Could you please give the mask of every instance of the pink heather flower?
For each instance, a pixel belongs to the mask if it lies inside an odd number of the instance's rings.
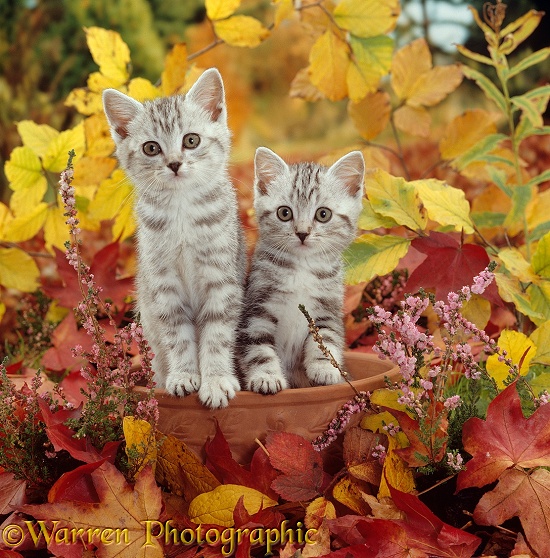
[[[384,464],[383,463],[387,456],[386,448],[383,445],[379,444],[373,448],[372,454],[371,452],[372,457],[379,460],[380,464]]]
[[[462,403],[461,399],[459,395],[453,395],[445,400],[444,405],[444,406],[450,410],[455,409],[461,405]]]
[[[478,276],[474,277],[472,286],[471,287],[471,291],[476,294],[482,294],[486,289],[494,280],[494,274],[486,268]]]
[[[457,472],[461,471],[464,468],[462,456],[458,452],[454,453],[449,452],[447,455],[447,465],[453,470]]]
[[[546,389],[535,401],[538,407],[539,406],[545,405],[550,402],[550,395]]]

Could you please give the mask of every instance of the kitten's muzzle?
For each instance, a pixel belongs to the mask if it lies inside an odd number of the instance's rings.
[[[300,240],[303,245],[306,239],[309,235],[309,232],[296,232],[295,234],[297,235]]]
[[[178,173],[178,171],[181,166],[182,163],[177,161],[173,161],[175,162],[172,162],[167,165],[174,173],[176,176]]]

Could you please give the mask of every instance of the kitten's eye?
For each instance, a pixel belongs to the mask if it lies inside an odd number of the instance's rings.
[[[193,149],[197,147],[200,143],[200,137],[198,134],[194,133],[187,133],[183,138],[183,146],[184,148]]]
[[[158,155],[162,151],[160,146],[157,142],[151,141],[147,141],[149,142],[144,143],[142,147],[144,154],[148,155],[149,156],[153,156]]]
[[[285,206],[282,206],[277,209],[277,217],[282,221],[286,221],[284,222],[291,220],[293,215],[292,211],[289,207]]]
[[[329,222],[332,216],[332,212],[331,210],[327,208],[321,207],[322,208],[318,208],[315,214],[315,219],[320,222],[323,223]]]

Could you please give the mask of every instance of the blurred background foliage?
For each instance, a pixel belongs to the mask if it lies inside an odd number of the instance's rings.
[[[198,53],[215,39],[206,15],[203,0],[174,1],[154,0],[0,0],[0,199],[6,201],[9,194],[3,169],[11,151],[22,142],[14,124],[26,118],[62,130],[75,125],[82,117],[73,108],[63,105],[70,90],[85,84],[87,76],[96,69],[86,44],[83,27],[98,26],[119,32],[132,51],[132,74],[156,82],[161,74],[165,55],[175,43],[186,41],[191,54]],[[305,65],[312,40],[301,27],[289,21],[279,27],[267,41],[252,50],[221,45],[200,55],[200,66],[216,65],[224,69],[229,99],[234,99],[230,111],[236,142],[234,156],[237,160],[250,157],[252,146],[267,143],[290,157],[296,150],[301,156],[323,152],[348,144],[353,131],[346,113],[346,103],[324,101],[312,103],[289,97],[288,92],[296,72]],[[472,20],[467,4],[482,10],[483,0],[401,0],[402,13],[394,34],[397,48],[419,37],[427,38],[436,64],[448,63],[457,57],[454,44],[461,43],[478,52],[486,52],[485,40]],[[549,44],[550,18],[546,17],[531,38],[514,54],[519,57]],[[269,26],[274,15],[270,0],[249,0],[243,3],[241,12],[253,15]],[[543,10],[548,0],[515,0],[508,5],[507,18],[513,20],[532,8]],[[548,61],[527,75],[532,84],[516,82],[516,87],[526,90],[550,74]],[[468,104],[468,95],[455,96],[451,102]]]

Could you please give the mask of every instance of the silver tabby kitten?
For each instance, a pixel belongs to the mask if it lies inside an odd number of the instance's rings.
[[[176,95],[140,103],[113,89],[107,89],[103,95],[104,106],[120,163],[135,186],[137,224],[137,304],[145,334],[155,354],[153,365],[157,386],[166,388],[171,394],[181,396],[197,391],[201,402],[213,408],[225,406],[240,388],[234,369],[236,332],[242,303],[245,252],[236,195],[227,173],[230,139],[222,78],[216,69],[209,69],[203,74],[186,95]]]
[[[255,211],[259,229],[259,238],[253,257],[246,290],[239,342],[242,372],[247,389],[267,394],[289,387],[335,384],[342,380],[339,373],[322,354],[309,332],[307,322],[297,306],[303,304],[315,320],[328,348],[341,364],[344,346],[343,305],[344,294],[342,252],[355,237],[357,219],[362,207],[364,161],[361,152],[355,151],[341,158],[329,168],[312,163],[286,164],[278,155],[266,148],[258,148],[255,159]]]

